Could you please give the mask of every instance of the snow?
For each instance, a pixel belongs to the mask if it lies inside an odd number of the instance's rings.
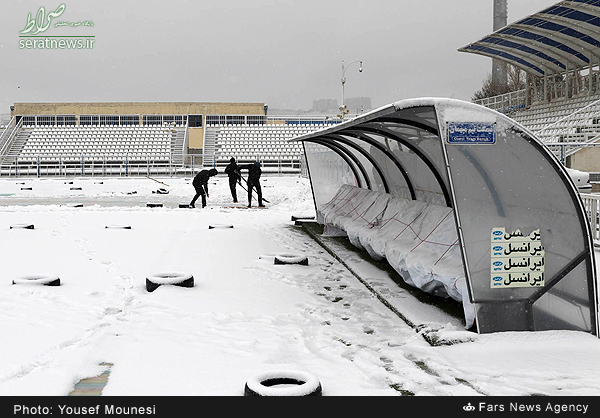
[[[75,178],[72,186],[63,179],[0,179],[0,336],[0,395],[67,395],[80,379],[101,374],[107,362],[113,365],[103,395],[243,395],[246,382],[260,375],[292,370],[304,371],[318,377],[325,396],[384,396],[408,393],[419,395],[597,395],[600,391],[600,340],[588,333],[568,331],[510,332],[478,335],[466,332],[458,323],[445,323],[443,315],[429,317],[418,301],[394,288],[392,282],[367,263],[354,260],[355,267],[410,316],[416,316],[443,330],[445,338],[465,341],[454,345],[432,346],[385,305],[342,264],[290,221],[292,215],[315,215],[309,180],[293,176],[262,178],[264,196],[271,202],[266,209],[232,208],[226,177],[219,176],[210,183],[207,208],[181,209],[177,205],[191,201],[194,191],[189,178],[129,178]],[[145,277],[164,272],[186,272],[194,276],[194,288],[163,285],[151,293],[145,290]],[[12,285],[14,277],[51,274],[61,278],[61,286]],[[275,254],[303,254],[309,258],[309,266],[272,264]],[[36,225],[34,229],[9,228],[24,223]],[[163,208],[147,208],[147,202],[162,202]],[[227,224],[235,227],[209,229],[209,224]],[[105,227],[109,225],[129,225],[131,229]],[[169,190],[168,194],[151,193],[161,188]],[[242,202],[245,192],[237,190]]]

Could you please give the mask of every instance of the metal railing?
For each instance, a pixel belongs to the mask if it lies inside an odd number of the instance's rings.
[[[34,156],[17,156],[12,163],[0,165],[0,177],[27,177],[104,176],[128,177],[158,175],[171,176],[190,176],[207,167],[203,163],[203,157],[199,154],[186,154],[177,160],[173,155],[131,154],[85,154],[69,155],[65,154],[53,155],[46,154]],[[241,158],[237,161],[241,164],[257,161],[261,162],[263,172],[281,174],[302,172],[302,159],[277,159],[273,158],[265,159],[259,154],[255,156]],[[214,162],[210,167],[215,167],[221,172],[229,161],[229,155],[226,161]]]
[[[516,110],[523,109],[526,105],[526,97],[527,89],[516,91],[483,99],[475,100],[474,103],[487,107],[502,113],[508,113]]]
[[[303,158],[303,154],[280,154],[274,155],[271,153],[259,153],[253,154],[235,155],[214,153],[210,167],[219,169],[224,168],[230,162],[230,158],[234,157],[238,164],[247,164],[256,161],[260,161],[262,171],[281,174],[288,173],[300,173],[302,170]]]
[[[590,194],[585,194],[581,193],[580,195],[590,223],[590,227],[593,240],[596,244],[600,245],[600,211],[599,213],[600,205],[600,195]]]
[[[15,117],[13,117],[3,132],[0,138],[0,162],[10,149],[12,143],[23,123],[22,118],[17,124],[15,121]]]
[[[4,147],[4,145],[10,134],[14,128],[15,124],[15,117],[12,117],[12,118],[2,131],[0,134],[0,147]]]

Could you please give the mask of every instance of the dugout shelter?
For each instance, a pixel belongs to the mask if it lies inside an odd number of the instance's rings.
[[[575,186],[559,161],[534,135],[512,119],[485,107],[453,99],[422,98],[399,101],[340,124],[295,138],[303,143],[318,221],[325,225],[326,233],[346,234],[351,242],[377,259],[386,259],[406,282],[427,292],[460,301],[464,309],[466,326],[482,333],[502,331],[579,330],[598,335],[596,274],[592,242],[587,216]]]

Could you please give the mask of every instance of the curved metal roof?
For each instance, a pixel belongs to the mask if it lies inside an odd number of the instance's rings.
[[[457,50],[482,55],[504,61],[529,73],[539,76],[564,72],[568,65],[570,69],[589,67],[592,56],[600,58],[600,0],[573,0],[562,1],[557,4],[518,21]]]

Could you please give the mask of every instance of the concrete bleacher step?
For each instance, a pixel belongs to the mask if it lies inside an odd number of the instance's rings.
[[[176,164],[183,164],[183,154],[185,154],[185,140],[186,128],[177,128],[172,132],[171,139],[171,146],[170,150],[172,158],[172,162]]]
[[[206,127],[205,131],[203,149],[203,167],[213,167],[214,162],[215,145],[218,129],[210,128]]]
[[[561,141],[572,142],[578,141],[585,143],[600,133],[600,123],[598,115],[600,115],[600,101],[600,95],[593,95],[552,101],[547,103],[533,103],[530,108],[521,110],[510,115],[515,120],[530,130],[547,145]],[[566,154],[570,155],[578,151],[583,147],[567,147]],[[552,150],[558,157],[561,151],[557,146]]]

